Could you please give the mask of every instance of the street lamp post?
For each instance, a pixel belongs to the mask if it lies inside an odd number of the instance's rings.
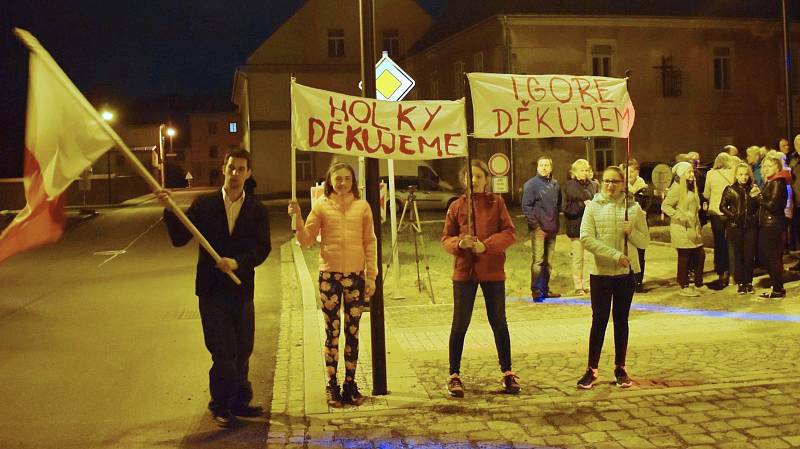
[[[160,124],[158,129],[159,135],[159,159],[160,175],[161,187],[165,189],[165,176],[166,166],[165,162],[164,141],[164,136],[165,132],[170,139],[170,153],[172,153],[172,140],[176,133],[175,129],[164,124]]]
[[[170,140],[170,144],[169,153],[172,154],[173,152],[173,138],[176,134],[175,128],[169,127],[166,130],[167,136],[168,136]]]
[[[111,150],[106,152],[107,172],[107,204],[112,204],[112,189],[111,184],[112,180],[111,175]],[[113,122],[114,116],[114,112],[107,110],[103,110],[101,114],[103,120],[109,123]]]

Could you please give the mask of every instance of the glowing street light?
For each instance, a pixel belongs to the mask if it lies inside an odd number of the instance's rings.
[[[165,189],[165,173],[166,169],[164,147],[164,133],[170,138],[170,153],[172,153],[172,139],[177,133],[175,129],[171,127],[169,127],[165,124],[161,124],[158,129],[159,135],[159,143],[160,175],[161,187]]]
[[[103,110],[101,113],[101,117],[102,117],[104,121],[109,122],[113,120],[114,118],[114,113],[108,110]]]
[[[171,127],[166,128],[166,133],[170,140],[170,146],[169,151],[171,155],[173,152],[173,138],[177,133],[175,129]]]

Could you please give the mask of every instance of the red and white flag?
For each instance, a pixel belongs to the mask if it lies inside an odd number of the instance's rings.
[[[30,50],[28,99],[24,148],[24,186],[27,205],[0,235],[0,261],[20,252],[40,245],[58,240],[62,233],[64,224],[63,193],[75,179],[98,158],[116,144],[99,114],[74,85],[36,38],[26,31],[15,29],[17,35]]]

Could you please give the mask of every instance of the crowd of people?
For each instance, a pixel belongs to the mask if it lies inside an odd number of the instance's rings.
[[[628,341],[628,317],[634,294],[645,292],[644,273],[650,236],[646,212],[654,199],[635,158],[619,166],[606,167],[596,181],[590,163],[584,159],[574,160],[563,188],[553,176],[553,159],[545,154],[536,160],[536,174],[523,184],[522,211],[526,219],[531,243],[530,291],[534,302],[562,296],[549,287],[562,212],[570,245],[571,275],[575,296],[590,296],[592,312],[587,368],[576,387],[590,390],[598,377],[600,355],[609,318],[614,322],[615,359],[614,375],[617,386],[625,388],[633,384],[625,367]],[[756,146],[747,148],[745,160],[740,159],[737,148],[729,144],[714,159],[712,168],[706,173],[700,169],[698,152],[677,155],[672,170],[673,179],[661,202],[661,212],[669,218],[670,245],[677,250],[677,282],[681,296],[699,296],[705,288],[723,289],[729,286],[732,276],[740,294],[754,293],[753,272],[760,265],[769,275],[773,289],[761,293],[761,298],[784,298],[782,252],[799,248],[800,134],[790,147],[787,139],[780,139],[778,151]],[[326,175],[325,199],[314,206],[304,222],[298,202],[292,201],[288,207],[300,243],[307,246],[320,239],[320,302],[325,318],[325,361],[328,379],[325,387],[329,405],[336,407],[365,401],[354,380],[358,356],[359,319],[367,298],[373,293],[377,274],[376,245],[370,208],[359,196],[352,166],[335,162]],[[505,271],[506,249],[517,241],[516,229],[502,196],[491,192],[489,169],[483,161],[473,159],[459,174],[466,192],[448,208],[441,240],[444,250],[453,256],[453,314],[449,343],[449,375],[445,386],[452,397],[464,397],[461,363],[465,337],[470,323],[478,287],[483,291],[487,316],[494,335],[502,386],[507,393],[515,394],[522,390],[511,364],[511,344],[506,316]],[[714,247],[714,270],[718,278],[707,285],[703,276],[705,257],[702,228],[708,222],[712,228]],[[337,378],[340,330],[345,329],[345,378],[340,390]]]
[[[603,169],[598,182],[587,159],[575,159],[563,189],[553,177],[553,159],[545,154],[536,160],[536,175],[523,184],[522,207],[531,240],[530,289],[534,302],[562,296],[549,287],[562,212],[570,245],[571,274],[576,296],[590,295],[592,313],[586,369],[576,388],[589,390],[597,380],[601,352],[609,318],[614,322],[615,361],[613,371],[616,385],[625,389],[633,383],[627,372],[628,317],[635,292],[643,292],[646,249],[650,240],[646,211],[652,198],[635,159]],[[737,148],[729,144],[714,158],[713,167],[706,173],[699,169],[699,155],[694,152],[678,155],[672,168],[673,180],[661,203],[661,211],[668,216],[671,246],[677,250],[677,282],[682,296],[697,296],[705,288],[702,228],[708,220],[713,234],[715,281],[709,284],[717,290],[729,287],[731,275],[740,295],[754,293],[753,272],[759,266],[768,273],[772,288],[759,296],[769,299],[785,298],[783,254],[800,248],[800,134],[792,141],[780,139],[777,150],[749,146],[741,160]],[[248,376],[254,337],[254,268],[263,262],[271,250],[267,209],[246,188],[251,175],[250,156],[246,150],[234,150],[224,158],[225,183],[219,191],[197,197],[185,214],[220,252],[216,258],[201,250],[198,257],[196,286],[205,343],[212,356],[209,409],[217,424],[226,428],[238,416],[260,416],[264,410],[250,404],[254,394]],[[359,351],[359,322],[368,300],[375,290],[378,272],[377,243],[370,206],[360,196],[353,167],[338,161],[327,170],[323,199],[315,203],[304,221],[298,201],[290,201],[288,209],[298,241],[306,247],[320,241],[319,300],[325,323],[325,389],[329,406],[361,405],[366,399],[355,382]],[[487,317],[494,335],[503,390],[512,395],[520,392],[519,378],[512,369],[511,342],[506,316],[505,266],[507,249],[517,241],[516,229],[502,196],[491,192],[490,173],[485,162],[474,159],[459,173],[466,192],[448,208],[441,238],[442,248],[453,257],[453,313],[449,343],[449,375],[445,386],[452,397],[463,397],[465,392],[461,374],[461,358],[479,286],[483,293]],[[167,189],[156,193],[165,206],[164,217],[173,245],[184,246],[193,236],[173,212],[174,201]],[[343,330],[345,373],[341,387],[338,380],[339,339]],[[800,263],[790,269],[800,271]]]

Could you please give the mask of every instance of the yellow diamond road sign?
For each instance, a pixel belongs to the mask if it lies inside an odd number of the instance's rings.
[[[376,95],[377,99],[393,101],[400,101],[406,96],[415,85],[415,81],[392,60],[389,57],[387,52],[383,52],[383,55],[376,65]]]
[[[390,71],[386,70],[376,79],[376,91],[385,98],[391,98],[392,96],[402,84]]]

